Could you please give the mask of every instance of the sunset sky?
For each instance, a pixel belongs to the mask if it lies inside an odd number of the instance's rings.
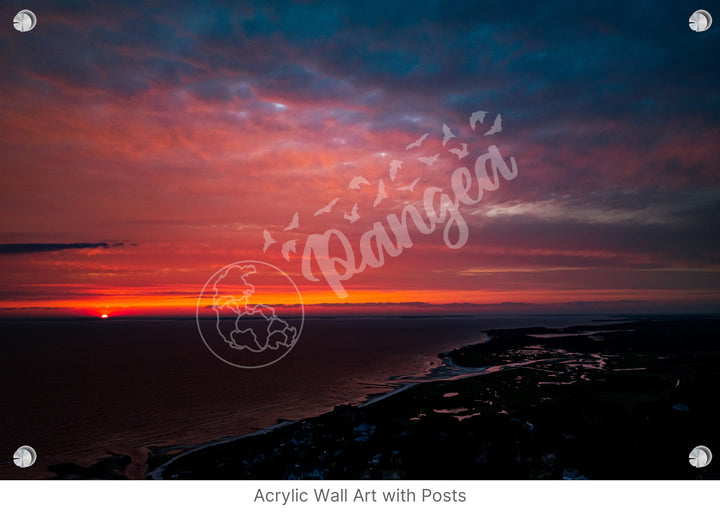
[[[340,308],[381,311],[438,309],[448,311],[654,312],[717,311],[720,304],[720,22],[703,34],[689,31],[687,2],[486,2],[395,1],[357,2],[112,2],[3,2],[0,18],[0,317],[191,314],[205,282],[220,268],[235,261],[262,260],[282,269],[294,280],[312,314]],[[443,244],[442,227],[426,236],[411,228],[412,248],[343,282],[349,296],[341,300],[323,280],[311,283],[301,272],[304,239],[332,228],[342,231],[358,254],[360,235],[413,202],[419,207],[425,190],[434,186],[449,194],[452,171],[472,165],[491,146],[517,161],[518,175],[461,212],[469,230],[468,243],[453,250]],[[10,21],[22,7],[34,10],[39,25],[29,33],[15,32]],[[284,303],[284,277],[262,287],[272,303]],[[468,117],[479,109],[489,113],[473,132]],[[295,239],[297,252],[284,259],[281,245]],[[483,137],[500,113],[503,132]],[[404,162],[393,183],[388,172],[392,159]],[[461,159],[448,151],[466,142],[469,155]],[[389,197],[372,207],[382,179]],[[355,175],[369,180],[358,190],[347,189]],[[357,202],[360,218],[352,223],[344,217]],[[720,1],[699,6],[720,17]],[[443,147],[443,123],[457,136]],[[277,241],[263,253],[263,229]],[[328,214],[313,214],[336,197],[340,198]],[[407,145],[429,132],[422,146],[406,150]],[[420,178],[412,193],[395,190]],[[297,211],[299,227],[284,232]],[[417,157],[440,156],[431,167]]]

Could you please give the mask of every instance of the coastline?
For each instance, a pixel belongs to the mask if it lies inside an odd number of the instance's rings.
[[[423,383],[459,379],[481,374],[488,368],[468,368],[457,365],[452,358],[451,353],[468,346],[476,346],[486,343],[490,338],[485,334],[484,338],[474,344],[456,347],[437,356],[443,363],[419,376],[412,375],[398,376],[388,379],[389,382],[406,381],[385,392],[367,395],[364,401],[359,403],[347,402],[336,407],[350,407],[365,408],[394,396]],[[188,450],[173,456],[163,463],[145,473],[146,479],[163,480],[162,473],[176,461],[199,451],[215,446],[233,443],[245,439],[267,434],[283,427],[331,413],[336,409],[331,410],[297,420],[284,420],[272,426],[235,437],[229,437],[189,446],[181,446]]]
[[[563,479],[565,470],[593,479],[682,479],[700,475],[695,471],[671,470],[656,457],[643,457],[639,465],[618,469],[637,447],[643,451],[671,449],[683,460],[676,469],[687,467],[685,444],[699,440],[710,443],[717,430],[701,407],[712,404],[711,394],[720,390],[720,355],[714,342],[719,320],[713,316],[608,321],[565,327],[531,327],[491,330],[481,344],[459,345],[436,356],[442,361],[429,361],[419,374],[387,377],[387,383],[373,382],[365,386],[385,390],[308,417],[277,420],[277,424],[248,433],[190,445],[146,445],[147,461],[138,473],[149,479]],[[83,470],[69,464],[53,470],[59,479],[128,479],[128,456],[116,455]],[[707,469],[702,475],[710,479],[714,473]],[[673,434],[670,446],[666,433]]]
[[[509,364],[478,367],[470,367],[458,365],[451,354],[467,348],[471,348],[479,346],[488,342],[491,338],[486,335],[484,339],[473,344],[461,346],[439,354],[438,357],[443,363],[420,376],[409,375],[405,376],[398,376],[388,380],[393,382],[400,381],[406,381],[385,392],[367,395],[364,401],[359,403],[348,402],[337,406],[331,410],[296,420],[284,420],[269,427],[238,436],[229,437],[189,446],[164,447],[164,449],[174,449],[185,448],[184,452],[174,455],[164,462],[145,473],[146,479],[163,480],[163,472],[176,461],[193,454],[216,446],[231,444],[247,439],[268,434],[287,426],[295,424],[300,424],[316,418],[331,414],[339,408],[367,408],[423,384],[439,382],[450,382],[482,375],[501,372],[505,370],[517,368],[544,361],[552,361],[552,359],[538,359]]]
[[[706,414],[692,409],[712,402],[712,393],[718,390],[720,359],[714,349],[715,318],[677,321],[642,321],[605,325],[601,334],[593,333],[600,325],[562,329],[536,328],[491,331],[492,341],[458,348],[440,355],[444,362],[423,379],[399,378],[409,382],[357,405],[337,405],[333,411],[192,450],[164,461],[147,475],[153,479],[562,479],[567,475],[597,479],[681,479],[699,476],[686,468],[686,444],[696,432],[716,433]],[[650,454],[629,467],[621,460],[644,444],[652,446],[641,451],[666,449],[677,452],[685,463],[672,464]],[[668,431],[675,443],[668,443]],[[713,477],[709,469],[703,475]],[[539,337],[530,334],[555,335]]]
[[[220,439],[195,446],[191,446],[186,451],[176,455],[171,458],[166,462],[157,467],[151,471],[146,472],[145,477],[149,479],[159,480],[163,479],[162,474],[167,467],[176,461],[186,456],[205,449],[219,445],[232,443],[243,439],[266,434],[296,422],[291,420],[286,420],[264,429],[257,430],[251,433],[239,436]]]
[[[21,322],[11,324],[8,332],[16,346],[5,348],[5,357],[12,362],[34,361],[33,382],[25,384],[18,397],[5,400],[13,415],[4,428],[4,438],[20,443],[31,439],[40,456],[33,469],[18,470],[12,463],[0,467],[0,477],[6,479],[103,478],[107,467],[91,468],[109,456],[129,457],[129,464],[115,467],[108,475],[144,480],[149,448],[176,453],[222,439],[241,436],[273,426],[280,420],[298,420],[329,411],[338,404],[363,404],[368,395],[391,390],[399,384],[387,381],[394,375],[412,373],[420,375],[438,364],[437,353],[474,341],[479,331],[494,323],[504,324],[504,318],[444,317],[405,318],[392,316],[367,316],[350,318],[309,318],[302,346],[293,352],[292,358],[267,369],[239,372],[220,363],[203,347],[199,347],[194,320],[173,321],[117,320],[77,322],[54,321],[38,326]],[[13,393],[18,380],[11,374],[3,379],[4,393]],[[55,367],[63,360],[88,374],[81,376]],[[19,411],[20,406],[38,407],[38,412]],[[49,434],[45,421],[57,422]],[[44,386],[60,387],[48,393]],[[109,346],[94,348],[99,341]],[[61,347],[47,344],[52,342],[65,344]]]

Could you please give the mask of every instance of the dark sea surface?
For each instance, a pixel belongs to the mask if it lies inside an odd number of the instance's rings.
[[[423,375],[439,365],[438,353],[484,340],[483,330],[542,326],[555,328],[599,322],[599,316],[462,317],[405,317],[307,318],[300,341],[285,358],[270,366],[254,370],[235,369],[214,357],[202,343],[194,320],[54,320],[16,321],[0,320],[0,359],[4,370],[0,378],[0,479],[52,478],[49,466],[71,462],[85,467],[110,454],[124,454],[134,458],[127,474],[143,478],[148,445],[195,445],[276,425],[278,419],[299,419],[325,412],[342,403],[359,404],[370,395],[385,392],[399,385],[392,378]],[[12,464],[12,453],[21,445],[31,445],[38,453],[38,463],[29,469],[19,469]]]

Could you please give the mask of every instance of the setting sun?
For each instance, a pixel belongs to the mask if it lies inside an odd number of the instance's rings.
[[[109,317],[108,316],[107,314],[103,314],[102,313],[101,318],[105,319]]]

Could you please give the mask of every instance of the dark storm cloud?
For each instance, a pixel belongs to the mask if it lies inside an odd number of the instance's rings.
[[[548,161],[558,139],[567,147],[610,146],[627,141],[647,151],[679,134],[701,134],[720,122],[720,76],[706,71],[720,68],[720,55],[708,49],[718,48],[720,30],[696,35],[687,29],[687,6],[662,2],[609,2],[581,5],[570,2],[444,2],[440,1],[286,2],[174,2],[166,5],[138,2],[47,5],[38,9],[47,23],[23,38],[2,37],[3,64],[17,81],[55,81],[130,97],[156,86],[185,88],[201,100],[248,101],[256,95],[292,101],[355,103],[371,107],[371,129],[398,128],[414,131],[421,126],[411,120],[421,114],[423,126],[447,120],[462,120],[475,109],[501,110],[519,138],[548,147]],[[643,176],[657,170],[683,168],[690,177],[702,174],[708,160],[650,155]],[[576,132],[577,123],[599,126],[606,121],[624,125],[611,130]],[[546,128],[558,128],[549,138]]]
[[[234,75],[269,92],[290,92],[297,97],[356,99],[357,91],[384,89],[387,109],[392,110],[399,97],[418,108],[431,105],[452,109],[462,116],[483,102],[501,109],[511,109],[528,124],[541,124],[549,118],[602,116],[628,119],[673,113],[704,105],[701,115],[717,121],[718,94],[719,81],[703,71],[720,66],[720,57],[706,49],[717,48],[718,31],[697,35],[686,29],[687,7],[660,2],[595,4],[512,2],[499,6],[489,2],[304,2],[213,3],[183,2],[148,7],[141,2],[105,3],[48,6],[41,10],[50,21],[22,41],[17,38],[3,38],[3,49],[20,59],[4,59],[6,66],[34,77],[53,78],[131,96],[155,85],[192,85],[201,94],[212,94],[208,81]],[[226,99],[227,91],[220,88],[216,95]],[[82,24],[91,20],[90,30]]]
[[[109,249],[124,246],[124,242],[107,243],[109,242],[100,242],[96,243],[24,243],[0,244],[0,255],[36,253],[51,252],[78,249]]]

